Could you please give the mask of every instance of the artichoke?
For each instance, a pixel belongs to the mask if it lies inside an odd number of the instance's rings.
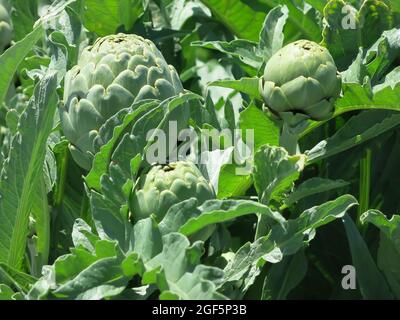
[[[267,106],[272,112],[284,120],[290,119],[294,115],[301,115],[297,118],[318,120],[319,121],[328,119],[333,114],[335,99],[340,95],[342,82],[334,61],[328,50],[314,42],[306,40],[300,40],[287,45],[279,50],[270,58],[265,67],[264,74],[260,82],[260,90]]]
[[[9,13],[5,7],[0,3],[0,51],[1,51],[11,42],[12,38],[12,34],[11,19]]]
[[[129,107],[134,103],[144,99],[154,99],[163,100],[176,95],[183,91],[183,88],[176,70],[166,62],[162,54],[151,41],[136,35],[119,34],[104,37],[99,39],[91,46],[84,49],[76,66],[71,69],[65,76],[64,103],[60,113],[61,123],[65,136],[70,142],[70,150],[75,161],[83,168],[89,170],[95,153],[94,140],[101,126],[121,109]]]
[[[131,204],[134,220],[138,220],[149,217],[151,214],[155,214],[157,221],[161,221],[171,206],[178,203],[193,197],[198,199],[198,204],[216,197],[213,188],[193,163],[188,161],[180,161],[164,165],[154,165],[148,173],[139,178],[137,186],[133,191]]]

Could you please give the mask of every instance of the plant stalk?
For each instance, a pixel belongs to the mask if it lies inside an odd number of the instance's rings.
[[[259,214],[258,215],[258,220],[255,234],[254,241],[255,241],[261,237],[267,235],[268,232],[270,227],[269,228],[268,220],[266,216],[267,215]]]
[[[365,153],[364,157],[360,161],[360,171],[359,194],[359,203],[357,219],[357,225],[361,231],[365,232],[365,226],[362,225],[360,219],[361,215],[369,209],[370,199],[371,174],[371,162],[372,154],[371,149],[368,148]]]
[[[286,122],[284,122],[281,133],[280,138],[280,146],[284,147],[290,155],[294,155],[298,153],[299,153],[298,141],[299,139],[299,134],[293,133]]]
[[[62,154],[60,154],[57,158],[58,165],[57,168],[57,173],[59,177],[58,182],[55,187],[55,190],[53,199],[53,203],[54,207],[59,208],[60,208],[62,204],[66,181],[68,167],[68,163],[69,159],[68,150],[67,150]]]

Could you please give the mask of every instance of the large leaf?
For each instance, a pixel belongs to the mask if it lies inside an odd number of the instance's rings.
[[[23,272],[17,270],[8,266],[8,265],[4,263],[0,263],[0,282],[9,286],[13,287],[21,293],[26,294],[29,290],[32,285],[37,281],[37,279]]]
[[[264,22],[262,30],[260,34],[259,49],[263,54],[262,55],[264,61],[268,61],[271,56],[281,49],[284,43],[284,27],[288,18],[288,10],[286,6],[277,6],[269,12]]]
[[[24,38],[16,43],[0,56],[0,64],[2,67],[0,82],[0,107],[1,107],[13,78],[14,75],[18,67],[26,56],[32,49],[36,43],[44,34],[43,24],[56,17],[63,11],[66,6],[75,1],[76,0],[63,1],[65,0],[56,0],[49,9],[47,14],[37,21],[32,31],[28,34],[24,34]],[[17,3],[22,5],[22,0]],[[24,5],[27,3],[23,0]]]
[[[269,233],[259,238],[254,243],[247,243],[239,249],[225,269],[225,281],[228,282],[245,279],[249,282],[254,281],[254,277],[258,274],[253,270],[258,270],[265,262],[276,263],[280,262],[286,256],[294,254],[309,243],[315,237],[316,229],[327,224],[335,219],[343,217],[347,210],[354,206],[357,202],[353,196],[345,195],[334,200],[309,209],[305,211],[295,220],[289,220],[281,224],[277,224],[273,225]]]
[[[99,152],[96,153],[93,162],[92,169],[86,177],[85,179],[88,186],[93,189],[99,190],[101,186],[100,179],[103,174],[107,172],[108,165],[110,161],[112,153],[121,136],[132,123],[144,113],[155,108],[159,103],[155,101],[141,101],[135,104],[130,108],[122,110],[112,117],[108,119],[101,129],[99,138],[103,144],[100,148]]]
[[[351,64],[353,59],[357,54],[358,48],[361,44],[361,33],[356,9],[349,5],[344,0],[332,0],[324,7],[324,18],[326,19],[327,23],[323,31],[323,45],[327,47],[332,55],[340,71],[343,70]]]
[[[272,147],[267,145],[263,147],[255,154],[253,179],[260,201],[265,204],[268,204],[272,201],[281,202],[285,196],[285,193],[289,192],[293,188],[293,184],[299,177],[300,173],[304,167],[305,159],[304,155],[289,156],[285,149],[278,147]]]
[[[58,258],[54,265],[45,269],[45,274],[32,288],[28,296],[29,299],[49,299],[53,298],[62,299],[95,300],[112,297],[121,293],[126,287],[131,277],[138,273],[141,267],[140,262],[135,254],[124,257],[118,253],[114,243],[104,240],[96,241],[96,253],[90,253],[82,248],[77,248],[73,249],[71,254]]]
[[[35,229],[35,234],[30,240],[29,238],[28,246],[30,250],[31,258],[31,273],[36,276],[40,276],[42,266],[48,264],[50,244],[50,214],[49,205],[47,199],[47,191],[42,176],[39,176],[33,197],[32,215],[35,221],[34,227]]]
[[[170,25],[172,29],[177,30],[181,30],[185,24],[191,17],[196,16],[202,17],[203,16],[209,17],[211,14],[208,8],[203,4],[199,2],[182,0],[174,0],[169,7],[167,11],[170,16]]]
[[[15,293],[10,287],[4,284],[0,284],[0,300],[12,300]]]
[[[400,57],[400,45],[398,41],[400,30],[399,28],[394,28],[383,32],[381,36],[368,50],[365,54],[363,58],[363,62],[365,65],[372,82],[374,86],[376,82],[381,82],[386,73],[395,65],[395,61]]]
[[[57,103],[56,89],[57,81],[55,72],[51,72],[36,86],[34,95],[30,101],[27,110],[20,116],[19,131],[13,138],[11,144],[11,150],[8,158],[5,162],[1,173],[0,188],[0,261],[5,262],[18,269],[22,267],[22,262],[26,244],[26,238],[28,231],[28,221],[33,198],[32,186],[38,185],[41,178],[46,151],[46,143],[53,126],[53,120]]]
[[[283,222],[284,218],[278,213],[273,211],[266,206],[253,201],[243,200],[209,200],[197,208],[197,216],[195,210],[188,210],[177,213],[173,211],[167,213],[166,219],[169,219],[168,223],[178,229],[180,233],[188,236],[196,232],[209,225],[225,222],[244,215],[259,213],[260,214],[264,214],[276,221]],[[175,223],[170,223],[173,218]]]
[[[254,142],[254,152],[258,151],[263,145],[279,146],[279,127],[263,112],[259,109],[253,104],[249,104],[251,105],[241,112],[239,118],[239,126],[241,130],[253,130]]]
[[[348,215],[345,215],[343,220],[351,252],[353,264],[356,270],[356,275],[362,296],[366,299],[390,299],[392,296],[386,281],[374,262],[366,244],[357,229],[354,223]]]
[[[197,242],[192,245],[181,233],[171,233],[162,237],[155,222],[149,218],[139,221],[133,228],[131,241],[132,245],[130,252],[122,253],[116,241],[102,240],[91,231],[90,227],[83,222],[78,220],[74,227],[74,237],[75,247],[70,254],[59,257],[54,264],[44,269],[44,275],[32,288],[27,297],[33,299],[57,298],[62,299],[91,299],[115,298],[128,293],[123,293],[134,276],[140,276],[144,285],[156,285],[160,292],[160,299],[221,299],[225,297],[216,291],[223,278],[222,270],[200,264],[200,259],[204,250],[201,243]],[[140,294],[133,297],[140,299]]]
[[[12,0],[12,6],[14,10],[12,12],[12,18],[14,37],[15,40],[18,41],[24,38],[28,34],[32,31],[35,22],[38,18],[38,11],[37,13],[38,5],[38,0],[33,0],[28,2],[24,0]]]
[[[209,7],[215,17],[219,20],[230,30],[237,36],[240,38],[248,39],[253,41],[257,41],[265,17],[264,13],[254,11],[247,5],[241,1],[233,0],[203,0],[201,1]]]
[[[145,264],[147,270],[143,276],[143,280],[145,284],[156,283],[161,292],[160,299],[165,299],[169,300],[174,299],[196,300],[200,299],[204,300],[221,299],[226,299],[223,295],[217,292],[217,289],[222,282],[223,278],[223,271],[217,268],[200,264],[200,259],[204,250],[201,242],[196,242],[191,246],[189,242],[181,233],[171,233],[163,237],[163,251]]]
[[[335,112],[332,118],[334,118],[345,113],[360,110],[374,110],[378,109],[400,111],[400,87],[398,78],[387,78],[388,83],[383,83],[379,85],[377,89],[373,91],[369,83],[362,85],[355,83],[343,83],[343,96],[336,101]],[[301,138],[325,123],[327,121],[310,121],[309,125],[301,134]],[[385,112],[380,111],[385,115]]]
[[[84,10],[84,23],[88,30],[94,32],[100,36],[103,36],[115,33],[119,26],[124,26],[125,30],[129,30],[140,16],[144,13],[146,1],[140,0],[84,0],[82,3]]]
[[[319,143],[307,153],[308,157],[308,164],[331,156],[354,147],[385,132],[394,128],[400,124],[400,113],[398,112],[379,110],[372,110],[368,111],[365,111],[347,121],[346,124],[331,137]]]
[[[209,83],[209,86],[216,86],[220,87],[233,89],[248,95],[251,97],[261,99],[261,96],[259,92],[259,79],[257,78],[242,78],[239,80],[222,80],[214,81]]]
[[[332,180],[324,178],[315,177],[307,180],[300,184],[288,197],[285,201],[285,206],[290,206],[303,198],[311,196],[320,193],[342,188],[349,185],[349,183],[345,181],[341,180]]]
[[[393,25],[393,20],[392,13],[390,9],[383,1],[373,0],[368,0],[363,2],[358,14],[358,19],[360,23],[361,27],[362,37],[362,44],[364,48],[367,48],[375,42],[381,35],[383,31],[391,29]]]
[[[395,215],[389,220],[384,214],[377,210],[369,210],[363,214],[360,218],[363,223],[368,222],[373,224],[380,229],[380,243],[378,251],[378,266],[383,272],[392,291],[398,300],[400,297],[400,225],[400,215]]]
[[[264,281],[262,296],[262,300],[277,300],[286,299],[291,290],[299,284],[306,274],[308,265],[304,250],[299,250],[296,254],[286,257],[279,263],[272,265]]]
[[[230,42],[222,41],[196,41],[191,43],[192,46],[198,46],[204,48],[216,50],[229,55],[236,61],[240,64],[246,65],[252,70],[252,74],[256,75],[258,71],[262,65],[264,59],[263,58],[258,51],[258,46],[256,42],[246,40],[242,39],[235,39]]]
[[[303,5],[296,3],[298,1],[288,0],[282,0],[278,2],[288,8],[290,22],[293,26],[297,32],[301,34],[303,38],[306,38],[316,42],[321,42],[321,30],[319,25],[317,22],[317,12],[311,7],[303,3]],[[263,1],[271,1],[269,0],[260,0]]]
[[[19,65],[35,44],[43,35],[43,30],[41,27],[37,27],[22,40],[18,42],[13,46],[4,52],[0,57],[0,64],[2,67],[0,82],[0,106],[1,106],[6,96],[9,87],[12,81],[14,75]]]

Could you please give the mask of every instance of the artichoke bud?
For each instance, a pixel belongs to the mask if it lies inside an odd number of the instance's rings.
[[[0,51],[2,51],[6,46],[10,44],[12,37],[13,30],[12,28],[10,15],[6,8],[0,3]]]
[[[264,99],[265,103],[271,112],[290,124],[293,125],[307,119],[311,119],[320,121],[329,119],[333,114],[335,100],[340,96],[342,80],[334,61],[328,50],[314,42],[306,40],[300,40],[289,44],[279,50],[270,58],[265,67],[263,76],[260,80],[260,92]]]
[[[131,210],[135,221],[146,218],[153,214],[155,215],[158,222],[161,221],[168,211],[170,207],[185,200],[192,198],[196,198],[199,205],[206,201],[216,197],[212,186],[201,173],[194,163],[187,161],[180,161],[164,165],[154,165],[147,174],[142,175],[132,193],[131,206]]]
[[[129,107],[133,104],[144,99],[157,99],[161,101],[183,92],[183,88],[177,72],[172,66],[168,65],[163,56],[154,43],[137,35],[118,34],[100,38],[91,46],[84,49],[79,59],[78,64],[68,71],[65,77],[64,92],[64,104],[60,111],[61,124],[66,137],[70,142],[70,150],[75,161],[84,169],[89,170],[96,150],[94,142],[102,125],[111,117],[123,109]]]

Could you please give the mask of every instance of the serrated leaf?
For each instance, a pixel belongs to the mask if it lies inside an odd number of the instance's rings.
[[[327,23],[323,31],[323,45],[327,47],[334,59],[339,70],[343,70],[351,64],[353,59],[357,54],[359,45],[361,47],[361,33],[356,9],[342,0],[331,0],[325,7],[323,13]]]
[[[393,25],[392,13],[390,9],[383,1],[373,0],[368,0],[363,2],[361,7],[358,13],[358,21],[359,19],[362,35],[362,44],[365,49],[371,46],[381,35],[383,31],[391,29]]]
[[[131,278],[135,275],[143,272],[143,264],[136,253],[129,253],[125,256],[121,251],[116,241],[102,240],[97,236],[89,232],[86,226],[87,241],[93,244],[93,250],[89,251],[83,246],[72,249],[70,254],[58,257],[54,265],[45,267],[43,277],[32,287],[28,295],[29,299],[66,299],[89,300],[97,300],[112,297],[118,295],[124,291]],[[82,224],[74,227],[82,230]]]
[[[268,61],[270,57],[283,47],[284,39],[284,27],[288,18],[288,8],[285,6],[281,6],[279,5],[274,8],[268,13],[266,18],[262,29],[260,34],[259,49],[263,54],[264,61]]]
[[[222,270],[214,267],[206,266],[200,264],[200,257],[203,253],[203,247],[198,241],[191,246],[188,240],[182,235],[178,233],[171,233],[163,237],[163,249],[161,253],[146,263],[147,273],[151,272],[152,276],[147,276],[146,285],[155,281],[161,290],[160,298],[172,298],[171,294],[178,298],[188,300],[202,300],[225,299],[223,295],[217,292],[217,288],[222,281],[223,277]],[[146,278],[146,273],[143,277]]]
[[[396,68],[387,74],[386,74],[384,79],[380,84],[376,85],[373,87],[373,91],[375,94],[380,91],[384,89],[389,87],[393,90],[400,86],[400,67],[396,67]]]
[[[99,151],[94,157],[92,169],[86,177],[85,180],[89,188],[100,190],[100,179],[101,175],[107,172],[107,168],[113,151],[121,136],[127,128],[130,125],[141,115],[153,109],[158,105],[157,101],[148,101],[144,100],[134,104],[133,107],[122,110],[106,121],[100,130],[100,134],[98,138],[101,142],[97,141],[97,144],[103,144],[99,147]]]
[[[393,67],[393,63],[400,57],[400,45],[398,40],[400,35],[400,29],[396,28],[391,29],[383,32],[381,37],[368,49],[364,56],[363,62],[365,65],[372,83],[375,84],[381,80],[389,70]]]
[[[315,237],[316,229],[327,224],[335,219],[343,217],[347,210],[357,204],[356,199],[349,195],[344,195],[336,199],[304,211],[296,220],[288,220],[282,224],[277,224],[273,225],[269,233],[259,238],[254,243],[247,243],[240,248],[224,270],[226,282],[237,281],[246,278],[252,268],[258,268],[266,262],[277,263],[281,261],[286,256],[294,254],[309,243]]]
[[[382,109],[381,114],[386,114],[385,110],[389,110],[400,111],[400,105],[399,101],[400,93],[400,85],[396,85],[393,89],[391,86],[386,86],[380,90],[374,93],[369,83],[362,85],[355,83],[343,83],[343,96],[336,101],[335,108],[335,112],[332,118],[334,118],[345,113],[360,110],[371,110]],[[301,134],[302,137],[306,135],[325,123],[327,121],[310,121],[308,126]]]
[[[289,156],[285,149],[278,147],[264,146],[255,154],[254,163],[254,170],[253,174],[254,184],[261,203],[268,204],[272,201],[281,202],[285,196],[284,194],[292,189],[294,181],[298,179],[301,172],[304,166],[305,159],[304,155]]]
[[[254,74],[259,70],[263,63],[263,58],[258,50],[258,47],[256,42],[241,39],[237,39],[230,42],[222,41],[198,41],[190,43],[193,46],[198,46],[204,48],[216,50],[220,52],[225,53],[233,57],[235,60],[248,66],[253,70]]]
[[[311,40],[317,42],[321,42],[321,30],[320,26],[317,22],[318,20],[317,16],[317,12],[310,6],[303,2],[298,3],[297,1],[289,0],[281,0],[278,4],[284,5],[288,8],[289,14],[289,18],[291,23],[297,32],[300,32],[303,37]]]
[[[179,228],[179,232],[187,236],[191,235],[205,227],[212,224],[224,222],[245,215],[258,213],[269,217],[278,222],[283,222],[284,218],[280,214],[261,204],[253,201],[243,200],[209,200],[197,208],[199,215],[191,217]]]

